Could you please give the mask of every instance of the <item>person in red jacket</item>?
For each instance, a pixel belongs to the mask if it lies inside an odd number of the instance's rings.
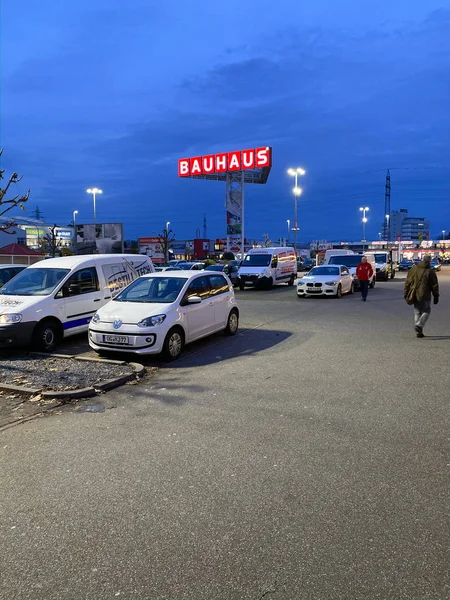
[[[367,261],[367,257],[363,256],[360,263],[358,265],[356,271],[356,275],[359,281],[360,288],[362,299],[365,302],[367,298],[370,280],[373,274],[373,269],[371,264]]]

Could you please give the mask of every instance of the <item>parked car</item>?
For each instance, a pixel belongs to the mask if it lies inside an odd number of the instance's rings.
[[[178,358],[185,344],[220,331],[232,336],[237,333],[239,322],[239,311],[231,282],[224,274],[217,272],[175,272],[155,273],[143,276],[132,283],[109,303],[101,308],[94,316],[89,326],[89,345],[98,352],[130,352],[138,354],[157,354],[162,353],[165,359],[172,360]]]
[[[311,271],[310,270],[310,269],[317,265],[316,264],[315,260],[306,258],[300,265],[299,270],[301,272]]]
[[[297,274],[297,261],[293,247],[269,247],[263,248],[250,249],[246,255],[244,260],[239,269],[240,285],[241,292],[247,286],[271,289],[275,284],[282,283],[286,283],[290,286],[294,285]]]
[[[172,271],[176,270],[181,271],[182,269],[182,268],[177,266],[173,266],[169,265],[170,266],[156,266],[154,271],[159,272]]]
[[[343,265],[347,267],[353,278],[354,289],[359,289],[360,285],[359,281],[356,275],[357,266],[361,263],[362,258],[365,256],[367,260],[372,266],[373,273],[369,283],[370,288],[374,289],[376,282],[376,265],[374,257],[371,253],[358,254],[352,253],[353,254],[346,253],[342,255],[331,255],[328,260],[328,265]]]
[[[338,299],[345,293],[353,294],[354,290],[354,285],[353,278],[348,268],[343,265],[327,265],[325,266],[317,266],[310,270],[308,274],[299,279],[297,286],[297,294],[300,299],[310,295],[321,296],[333,296]]]
[[[240,278],[238,273],[240,268],[234,265],[222,265],[216,264],[218,265],[211,265],[206,267],[205,271],[209,271],[222,272],[226,274],[229,278],[234,286],[239,285]]]
[[[441,264],[439,260],[437,259],[432,259],[431,264],[431,268],[436,271],[440,271],[441,269]]]
[[[205,268],[205,263],[201,262],[184,262],[178,265],[180,269],[185,270],[204,270]]]
[[[17,265],[0,265],[0,289],[4,285],[19,273],[27,267],[24,265],[19,266]]]
[[[30,346],[43,351],[53,351],[62,338],[87,331],[89,321],[99,308],[141,275],[154,272],[154,267],[149,257],[142,255],[110,255],[88,255],[54,258],[43,260],[25,269],[4,285],[0,290],[0,347]]]
[[[402,259],[399,264],[398,269],[400,271],[409,271],[412,267],[414,263],[413,262],[413,261],[405,259]]]

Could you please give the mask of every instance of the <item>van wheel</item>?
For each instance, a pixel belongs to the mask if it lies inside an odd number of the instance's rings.
[[[335,298],[341,298],[342,294],[342,287],[339,283],[335,296]]]
[[[229,336],[233,336],[237,333],[239,325],[239,315],[237,310],[233,309],[230,313],[228,318],[227,325],[224,331],[225,334]]]
[[[271,277],[268,282],[267,288],[270,290],[272,289],[274,285],[273,278]]]
[[[352,282],[349,292],[350,295],[354,294],[354,285]]]
[[[371,289],[375,288],[375,276],[372,280],[371,284],[370,282],[370,287]]]
[[[179,328],[172,328],[166,336],[163,347],[162,354],[165,360],[170,361],[176,360],[180,355],[184,347],[184,335],[183,331]]]
[[[244,291],[245,287],[246,286],[242,283],[240,283],[239,286],[240,291]]]
[[[390,280],[391,278],[391,280],[395,278],[395,272],[394,269],[391,273]]]
[[[290,286],[293,286],[295,282],[295,277],[293,274],[287,283],[289,287]]]
[[[52,352],[56,348],[61,336],[61,330],[57,323],[52,321],[43,321],[37,325],[34,331],[32,341],[32,346],[37,350],[45,352]]]

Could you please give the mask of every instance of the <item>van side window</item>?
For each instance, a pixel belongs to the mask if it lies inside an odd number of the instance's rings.
[[[95,267],[87,267],[77,271],[67,280],[62,289],[63,297],[69,297],[91,293],[99,291],[99,283],[97,273]],[[56,297],[60,297],[59,293]]]

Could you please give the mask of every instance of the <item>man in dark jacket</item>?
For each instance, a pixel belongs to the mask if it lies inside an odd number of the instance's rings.
[[[431,256],[426,255],[420,263],[412,267],[407,276],[404,287],[404,297],[406,299],[411,290],[415,290],[414,314],[415,316],[415,330],[418,338],[424,338],[423,329],[431,313],[431,298],[433,295],[434,304],[438,304],[439,298],[439,288],[437,276],[435,272],[431,267]]]

